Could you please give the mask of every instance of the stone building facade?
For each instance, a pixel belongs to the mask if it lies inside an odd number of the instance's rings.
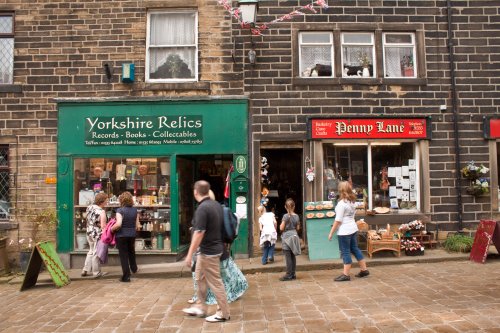
[[[356,163],[348,162],[343,175],[336,169],[334,178],[362,176],[365,211],[389,204],[389,193],[377,194],[374,188],[378,186],[380,166],[365,153],[376,154],[376,141],[368,139],[315,138],[312,131],[315,120],[339,121],[394,119],[401,121],[417,119],[429,126],[427,136],[414,139],[405,136],[394,141],[411,153],[404,163],[387,163],[389,168],[402,168],[417,159],[416,202],[408,214],[401,214],[402,196],[395,194],[397,209],[384,216],[367,214],[366,218],[370,224],[403,223],[415,217],[438,223],[441,230],[455,230],[476,225],[479,220],[498,216],[498,138],[485,136],[486,125],[499,114],[500,40],[500,7],[497,1],[462,0],[458,1],[434,0],[389,1],[385,0],[327,1],[328,8],[317,1],[260,1],[257,22],[261,35],[252,35],[217,0],[121,1],[24,1],[8,0],[0,4],[0,16],[12,17],[14,24],[12,33],[0,36],[14,39],[13,76],[0,84],[0,145],[7,149],[10,182],[8,196],[13,209],[9,220],[0,223],[12,239],[29,238],[31,225],[22,213],[25,208],[56,207],[58,187],[49,180],[57,176],[58,102],[82,102],[189,100],[239,97],[248,100],[248,148],[251,198],[248,206],[250,254],[258,249],[258,228],[255,210],[262,198],[261,157],[269,159],[270,199],[276,206],[278,216],[283,213],[282,201],[286,195],[296,198],[298,212],[304,215],[303,202],[327,200],[329,165],[338,166],[344,153],[358,156]],[[191,81],[148,82],[146,65],[148,12],[159,10],[186,10],[197,11],[198,34],[197,77]],[[468,181],[457,174],[470,160],[489,167],[489,193],[478,197],[467,194]],[[135,83],[121,83],[123,62],[135,64]],[[371,66],[364,76],[361,58],[367,56]],[[316,170],[313,182],[306,179],[306,170],[312,167]],[[256,64],[249,64],[248,53],[252,48],[256,54]],[[413,64],[411,75],[402,71],[403,62]],[[392,53],[396,48],[411,49],[411,53]],[[382,136],[381,141],[386,145],[395,139]],[[390,54],[398,60],[389,66]],[[346,144],[360,149],[348,152]],[[285,16],[297,10],[305,14]],[[367,54],[352,55],[359,50],[366,50]],[[395,187],[396,177],[388,179]],[[318,58],[318,49],[324,53]]]

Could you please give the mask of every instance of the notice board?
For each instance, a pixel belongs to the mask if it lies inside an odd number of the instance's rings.
[[[487,257],[490,244],[495,243],[498,251],[497,239],[494,240],[495,229],[498,229],[498,222],[494,220],[481,220],[478,228],[476,232],[470,255],[470,260],[476,262],[480,263],[484,263]]]
[[[22,285],[20,290],[22,291],[34,286],[37,282],[42,264],[44,264],[52,279],[58,288],[70,283],[70,279],[55,249],[54,245],[51,242],[47,241],[38,243],[37,243],[32,252]]]

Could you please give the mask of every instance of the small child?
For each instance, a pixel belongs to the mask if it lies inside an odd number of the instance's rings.
[[[286,268],[286,274],[278,280],[282,281],[288,281],[296,279],[296,255],[301,254],[301,250],[300,239],[297,232],[300,230],[300,217],[294,212],[295,208],[295,202],[290,198],[286,200],[285,207],[287,212],[283,217],[280,225],[280,229],[282,232],[282,249],[285,256]]]
[[[274,262],[274,253],[275,245],[277,238],[277,234],[276,230],[277,226],[277,222],[274,214],[269,206],[259,206],[258,211],[260,216],[259,218],[260,234],[260,245],[263,249],[262,264],[265,265],[269,262]]]

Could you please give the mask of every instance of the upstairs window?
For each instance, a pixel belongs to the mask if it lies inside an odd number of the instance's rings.
[[[299,69],[301,77],[333,77],[333,34],[329,32],[304,32],[299,34],[299,54],[300,62]]]
[[[375,58],[374,37],[373,33],[364,33],[341,33],[342,49],[342,66],[343,70],[342,77],[356,77],[371,78],[375,77]]]
[[[14,51],[14,14],[10,13],[0,13],[0,84],[13,84]]]
[[[146,62],[146,81],[151,82],[173,82],[196,81],[198,76],[198,58],[197,13],[193,11],[159,11],[148,13],[147,51]]]
[[[384,77],[397,78],[414,78],[417,76],[417,72],[415,64],[416,57],[415,44],[415,35],[411,33],[384,33],[383,35],[384,67]]]
[[[9,170],[9,165],[8,161],[9,157],[9,146],[0,145],[0,220],[5,220],[9,218],[10,205],[9,192],[10,185]]]

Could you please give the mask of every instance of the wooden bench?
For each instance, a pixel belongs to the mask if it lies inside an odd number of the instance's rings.
[[[387,238],[377,239],[372,239],[369,234],[367,241],[367,253],[371,259],[373,254],[374,253],[380,251],[392,251],[396,253],[398,257],[400,257],[401,251],[401,240],[398,233],[398,239]]]

